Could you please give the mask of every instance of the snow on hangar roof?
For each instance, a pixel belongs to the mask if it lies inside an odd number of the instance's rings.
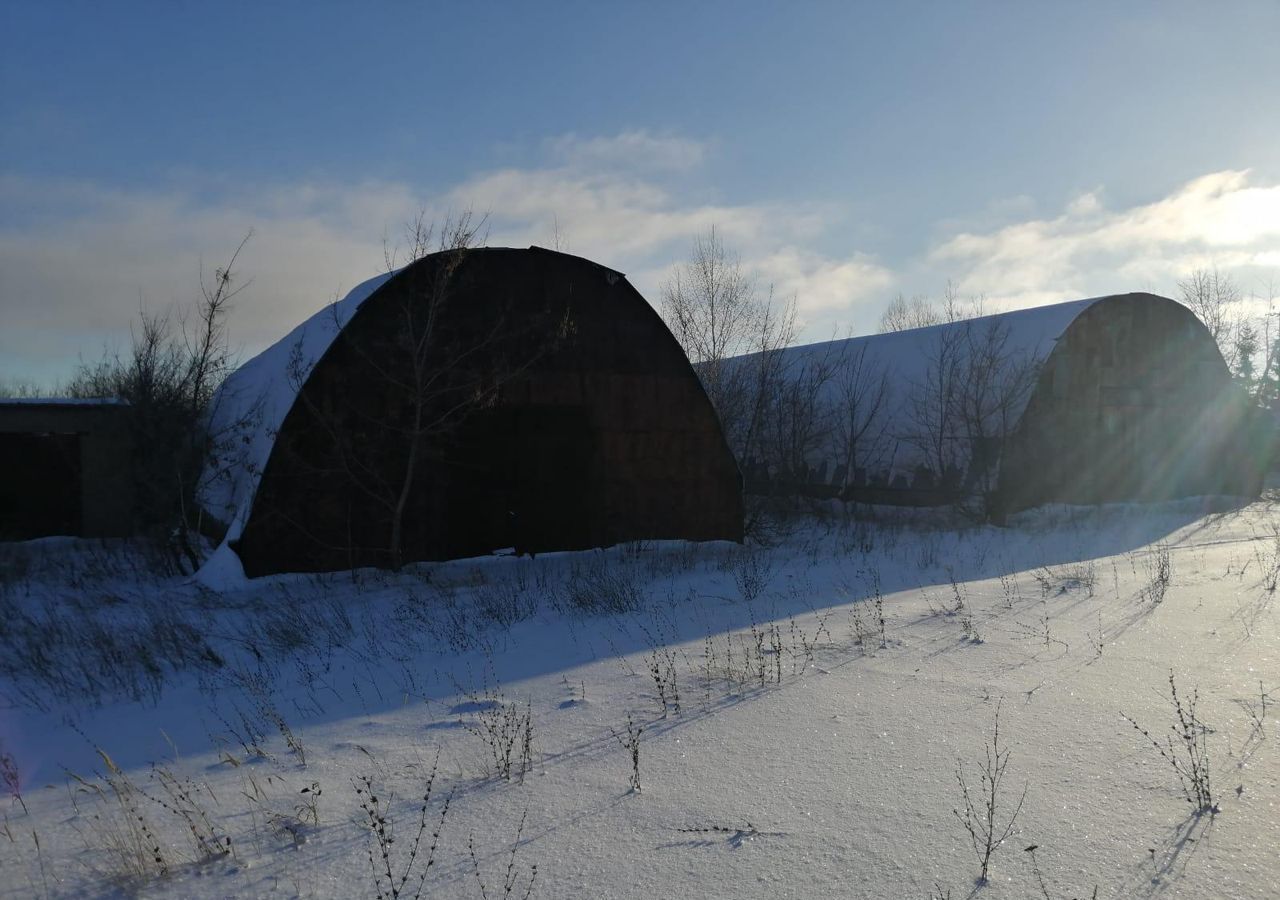
[[[882,373],[887,379],[888,397],[877,431],[881,429],[892,445],[897,445],[885,462],[890,472],[909,472],[919,460],[916,452],[901,437],[912,429],[910,399],[914,387],[925,382],[932,359],[944,338],[973,335],[979,339],[998,327],[1003,353],[1035,367],[1043,364],[1069,326],[1085,311],[1098,302],[1125,295],[1107,295],[984,316],[920,328],[833,340],[793,347],[780,351],[778,366],[784,379],[801,380],[824,368],[835,372],[819,386],[816,399],[819,408],[833,410],[841,408],[845,386],[841,374],[860,364],[863,379],[879,379]],[[832,438],[810,463],[837,457]],[[1017,409],[1009,410],[1014,420],[1020,417],[1032,392],[1024,391]],[[759,353],[735,357],[735,361],[749,362],[759,358]]]
[[[237,540],[247,519],[259,481],[269,459],[276,436],[311,371],[361,305],[401,269],[371,278],[352,289],[345,297],[322,308],[261,353],[244,363],[226,379],[213,400],[209,421],[211,431],[227,445],[212,465],[207,467],[200,486],[200,500],[205,509],[229,526],[225,540]]]

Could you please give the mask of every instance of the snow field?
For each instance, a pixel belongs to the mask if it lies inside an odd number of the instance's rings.
[[[354,786],[367,776],[388,813],[393,871],[402,872],[422,817],[421,795],[439,758],[423,839],[403,896],[413,896],[437,825],[441,836],[421,896],[476,897],[525,895],[549,897],[1090,897],[1273,897],[1280,882],[1280,765],[1270,698],[1280,682],[1274,578],[1280,567],[1274,503],[1208,514],[1196,501],[1150,507],[1039,511],[1002,530],[804,519],[774,546],[654,544],[589,553],[446,563],[405,572],[265,579],[224,595],[145,574],[112,550],[53,542],[9,559],[3,580],[6,651],[37,635],[64,654],[50,670],[75,671],[68,657],[80,635],[79,663],[133,672],[127,659],[93,655],[106,636],[201,634],[218,661],[157,644],[154,678],[33,676],[2,666],[0,735],[19,772],[23,806],[5,797],[0,847],[0,896],[377,896],[377,848]],[[998,709],[1008,765],[997,823],[1026,795],[1009,839],[991,857],[989,883],[976,885],[980,863],[955,812],[962,804],[956,766],[973,789]],[[1217,814],[1194,814],[1173,768],[1121,714],[1163,739],[1177,718],[1168,693],[1171,672],[1184,703],[1196,690]],[[627,718],[639,733],[639,792],[632,790]],[[495,776],[495,743],[512,777]]]

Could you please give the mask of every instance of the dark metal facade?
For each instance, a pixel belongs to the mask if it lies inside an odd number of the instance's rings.
[[[234,545],[249,575],[388,564],[389,510],[386,486],[404,486],[406,468],[414,469],[404,514],[403,561],[458,558],[510,547],[529,552],[581,549],[640,539],[742,540],[743,518],[740,477],[716,416],[685,355],[657,314],[621,274],[576,257],[535,248],[523,250],[493,248],[427,256],[398,274],[367,299],[311,371],[275,439],[240,540]],[[405,441],[414,413],[401,386],[393,384],[411,336],[406,315],[423,312],[434,303],[430,415],[440,421],[413,465]]]
[[[1005,451],[1000,480],[1000,506],[1008,512],[1048,502],[1087,504],[1214,494],[1257,496],[1266,464],[1263,441],[1242,389],[1234,383],[1213,338],[1190,310],[1169,299],[1141,292],[1099,299],[1072,322],[1042,366],[1035,389]]]

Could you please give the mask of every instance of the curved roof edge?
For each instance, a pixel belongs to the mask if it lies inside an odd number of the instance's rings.
[[[883,371],[895,373],[891,380],[909,380],[923,372],[923,362],[935,340],[946,335],[983,327],[996,326],[1007,328],[1009,348],[1031,353],[1041,360],[1052,350],[1057,340],[1079,316],[1096,303],[1125,295],[1107,295],[1005,312],[918,328],[836,339],[785,348],[781,353],[784,367],[789,369],[836,355],[842,357],[866,351],[868,361],[875,362]],[[757,358],[760,354],[755,353],[733,358],[740,361]]]
[[[944,333],[990,324],[1008,325],[1010,332],[1010,340],[1022,347],[1029,341],[1056,340],[1079,315],[1097,302],[1134,294],[1115,294],[1062,302],[992,314],[910,329],[849,337],[788,348],[787,352],[823,349],[837,345],[881,345],[924,346],[933,338]]]
[[[342,298],[323,307],[269,347],[237,368],[221,385],[211,404],[208,420],[216,445],[213,461],[204,469],[197,497],[206,511],[227,525],[226,542],[239,537],[278,432],[295,401],[300,388],[345,325],[368,298],[401,270],[397,270],[363,281]]]

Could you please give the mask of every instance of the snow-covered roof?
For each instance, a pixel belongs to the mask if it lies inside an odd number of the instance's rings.
[[[950,337],[981,336],[997,328],[1003,342],[1003,352],[1029,365],[1042,364],[1071,323],[1089,307],[1106,297],[1094,297],[915,329],[821,342],[781,350],[779,369],[787,379],[811,378],[816,369],[834,370],[834,374],[817,388],[819,407],[828,410],[840,408],[847,381],[841,377],[860,360],[864,378],[878,379],[883,372],[888,384],[888,402],[876,429],[887,438],[886,458],[876,461],[891,473],[910,472],[921,459],[901,437],[911,429],[911,391],[924,382],[941,343]],[[833,436],[819,452],[810,455],[810,464],[819,465],[824,459],[834,462],[837,455]],[[1010,414],[1014,422],[1020,417],[1030,394],[1027,390]],[[758,353],[735,358],[737,364],[760,360]]]
[[[210,513],[228,525],[226,540],[239,539],[277,434],[312,369],[362,304],[400,270],[373,277],[357,286],[343,298],[321,309],[263,352],[241,365],[223,384],[211,404],[210,427],[218,447],[214,463],[207,467],[200,486],[200,503]]]

